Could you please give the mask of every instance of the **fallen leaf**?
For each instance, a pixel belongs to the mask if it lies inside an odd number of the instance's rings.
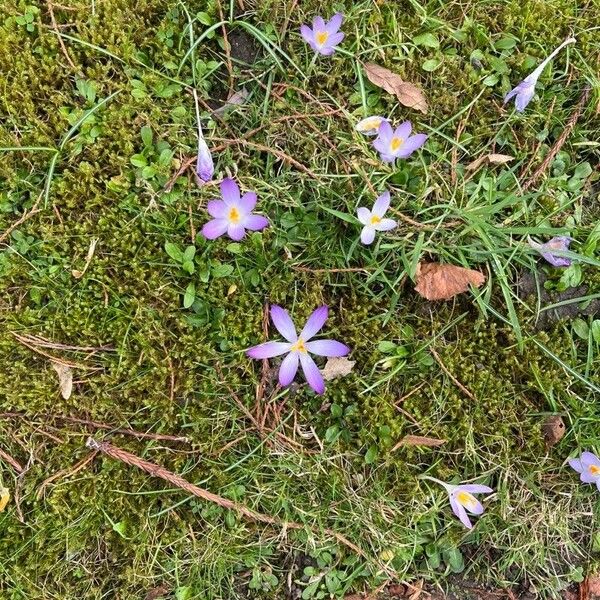
[[[72,393],[73,381],[73,373],[71,368],[61,363],[56,362],[52,361],[51,363],[58,375],[59,381],[59,386],[61,394],[64,399],[69,399]]]
[[[356,362],[357,361],[352,361],[345,357],[335,357],[331,358],[328,358],[324,368],[320,371],[324,380],[327,381],[339,377],[347,376],[352,370]]]
[[[369,81],[375,85],[394,95],[402,105],[421,111],[423,114],[427,114],[428,107],[426,98],[422,90],[415,85],[411,83],[403,81],[400,76],[385,68],[373,63],[365,63],[365,72]]]
[[[511,155],[497,154],[493,153],[491,154],[482,156],[476,159],[467,165],[466,168],[467,171],[472,171],[476,170],[485,162],[492,164],[505,164],[515,159]]]
[[[434,263],[418,263],[416,274],[416,283],[415,290],[423,297],[429,300],[448,300],[458,294],[468,291],[470,285],[478,287],[484,283],[486,279],[485,275],[478,271],[448,264]]]
[[[8,489],[3,487],[0,487],[0,512],[4,511],[10,499],[10,493]]]
[[[402,446],[415,446],[438,447],[446,443],[446,440],[421,436],[410,435],[406,435],[393,447],[391,451],[395,451]]]
[[[585,582],[587,586],[587,594],[589,594],[585,597],[591,600],[596,600],[600,599],[600,576],[596,575],[588,575]]]
[[[243,105],[247,100],[249,96],[249,92],[244,88],[237,91],[230,95],[226,102],[220,107],[213,111],[213,115],[219,117],[223,116],[228,110],[235,106]]]
[[[163,584],[148,591],[146,595],[145,600],[156,600],[165,596],[170,593],[170,589],[168,585]]]
[[[546,419],[542,426],[542,430],[546,442],[549,447],[553,446],[559,442],[566,433],[566,428],[563,419],[557,415],[555,416],[551,416]]]

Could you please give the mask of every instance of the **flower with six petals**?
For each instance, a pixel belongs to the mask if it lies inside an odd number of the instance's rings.
[[[287,310],[273,304],[270,311],[272,322],[281,335],[285,338],[286,342],[267,342],[251,348],[245,352],[252,359],[265,359],[287,354],[281,364],[279,372],[279,383],[283,386],[289,386],[293,381],[300,363],[307,382],[312,389],[318,394],[323,394],[325,389],[324,381],[320,371],[310,354],[329,357],[339,357],[347,355],[350,351],[347,346],[337,341],[329,339],[310,341],[322,328],[328,316],[328,306],[322,306],[314,311],[309,318],[299,336]]]
[[[580,480],[585,483],[594,483],[600,491],[600,459],[593,453],[585,450],[581,455],[579,459],[572,459],[568,461],[571,467],[580,474]]]
[[[359,207],[357,210],[358,219],[363,225],[360,238],[362,243],[368,246],[374,241],[376,231],[388,231],[395,228],[397,224],[395,220],[383,217],[390,206],[390,193],[386,192],[377,198],[372,210],[370,210],[365,207]]]
[[[311,47],[316,52],[323,55],[331,55],[344,38],[345,34],[339,31],[343,18],[342,13],[337,13],[326,23],[321,16],[316,16],[313,20],[313,25],[312,29],[304,23],[301,27],[301,34],[304,39]]]
[[[208,239],[215,239],[227,232],[228,236],[235,241],[241,240],[244,236],[247,229],[253,231],[261,230],[268,226],[269,222],[266,217],[252,213],[258,199],[254,192],[249,192],[240,197],[240,189],[233,179],[225,178],[221,184],[222,200],[211,200],[206,207],[213,219],[203,226],[202,235]]]
[[[379,151],[381,159],[385,162],[392,162],[398,158],[407,158],[415,151],[423,146],[428,137],[426,134],[419,134],[411,135],[412,125],[410,121],[405,121],[394,130],[388,120],[383,120],[378,131],[378,136],[373,143],[374,148]]]

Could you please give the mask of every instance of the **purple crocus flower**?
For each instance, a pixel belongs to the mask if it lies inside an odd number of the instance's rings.
[[[284,342],[267,342],[249,349],[246,353],[249,357],[256,359],[265,359],[287,354],[281,364],[279,372],[279,384],[286,387],[293,381],[300,363],[306,380],[311,388],[318,394],[323,394],[325,389],[324,381],[319,369],[309,353],[319,356],[334,357],[346,356],[351,351],[347,346],[337,341],[329,339],[310,341],[322,328],[328,316],[328,307],[324,305],[315,310],[308,319],[299,337],[287,310],[272,304],[270,312],[272,321],[278,331],[288,341]]]
[[[594,454],[592,452],[584,451],[581,455],[579,459],[572,459],[568,461],[571,467],[580,474],[580,480],[585,483],[595,483],[598,489],[600,490],[600,459]]]
[[[493,493],[493,489],[487,486],[478,484],[464,484],[454,485],[443,482],[435,478],[427,476],[421,476],[422,479],[428,479],[442,485],[448,493],[451,507],[454,513],[465,527],[471,530],[473,526],[467,514],[467,511],[473,515],[481,515],[484,510],[483,505],[472,495],[482,493]]]
[[[428,137],[426,134],[419,134],[411,135],[412,125],[410,121],[405,121],[394,130],[388,121],[384,120],[381,124],[378,131],[378,137],[374,140],[373,145],[380,153],[381,159],[385,162],[392,162],[398,158],[407,158],[416,150],[424,144]]]
[[[547,65],[560,51],[564,47],[569,44],[573,43],[577,40],[571,37],[567,39],[559,46],[530,74],[506,95],[503,102],[506,103],[514,97],[516,110],[522,113],[533,97],[535,92],[535,87],[540,76]]]
[[[565,236],[557,236],[545,243],[541,244],[528,237],[528,242],[530,247],[538,251],[546,261],[556,267],[569,267],[572,263],[571,259],[555,254],[556,251],[561,252],[568,251],[572,238]]]
[[[387,120],[384,116],[375,115],[373,116],[367,117],[358,122],[355,126],[355,130],[368,136],[377,135],[380,126],[383,122]]]
[[[269,220],[263,216],[252,213],[257,201],[257,195],[253,192],[249,192],[240,197],[240,189],[233,179],[225,178],[220,185],[222,196],[222,200],[213,200],[208,203],[207,209],[213,219],[203,226],[202,235],[208,239],[216,239],[226,232],[231,239],[238,241],[244,237],[246,229],[253,231],[261,230],[269,225]]]
[[[383,217],[390,206],[390,193],[386,192],[377,198],[372,210],[370,210],[365,207],[358,207],[357,214],[359,220],[363,225],[360,238],[362,243],[368,246],[374,241],[376,231],[388,231],[395,228],[398,224],[395,220]]]
[[[214,165],[211,153],[205,141],[201,125],[201,121],[198,98],[196,90],[193,88],[193,93],[195,104],[198,133],[198,151],[196,169],[196,173],[198,182],[207,182],[212,179],[214,172]]]
[[[303,23],[300,29],[302,36],[315,52],[324,55],[331,55],[344,38],[345,34],[339,31],[343,18],[343,14],[337,13],[326,23],[321,16],[316,16],[313,20],[313,25],[312,29]]]

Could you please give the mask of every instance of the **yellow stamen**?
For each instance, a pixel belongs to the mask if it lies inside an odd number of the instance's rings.
[[[321,46],[327,42],[329,35],[329,33],[325,31],[321,31],[316,33],[315,38],[318,45]]]
[[[296,343],[292,345],[290,350],[305,354],[307,353],[307,352],[304,341],[300,338]]]
[[[398,137],[393,137],[390,144],[390,149],[391,147],[392,152],[396,152],[402,145],[403,143],[403,139]]]
[[[240,221],[240,215],[237,209],[238,208],[232,207],[229,212],[228,218],[231,223],[236,224]]]
[[[457,494],[456,498],[459,503],[464,507],[470,509],[475,506],[476,502],[474,498],[471,494],[467,492],[462,491]]]
[[[376,215],[372,215],[370,221],[371,225],[375,225],[381,222],[382,218]]]
[[[600,467],[599,467],[596,465],[591,465],[590,464],[589,469],[590,474],[595,475],[596,475],[600,474]]]

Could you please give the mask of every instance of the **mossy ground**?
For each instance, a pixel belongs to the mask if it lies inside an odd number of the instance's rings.
[[[53,10],[73,67],[62,52],[46,3],[7,0],[0,9],[0,146],[50,148],[0,153],[0,235],[41,197],[40,211],[14,230],[0,248],[0,410],[23,415],[0,418],[0,447],[27,467],[20,478],[2,461],[2,484],[12,490],[12,502],[0,518],[0,588],[2,598],[143,598],[162,587],[165,596],[180,599],[287,598],[303,588],[306,598],[338,597],[383,583],[382,561],[401,578],[444,582],[444,575],[457,570],[494,587],[526,585],[549,598],[593,567],[599,547],[593,523],[598,514],[597,492],[580,486],[563,461],[579,451],[598,447],[600,348],[591,335],[584,341],[565,320],[539,332],[536,296],[523,299],[516,290],[522,273],[546,271],[551,290],[580,285],[582,297],[600,294],[600,277],[593,263],[562,272],[540,264],[523,243],[527,231],[544,237],[565,227],[577,241],[572,249],[596,261],[600,209],[591,166],[598,164],[597,2],[553,1],[444,3],[340,2],[325,8],[318,2],[232,2],[221,6],[233,48],[233,86],[250,91],[249,100],[206,128],[220,175],[235,174],[244,189],[253,189],[274,226],[239,243],[207,242],[195,234],[206,219],[205,202],[217,193],[214,185],[200,189],[184,174],[167,193],[164,187],[196,145],[192,83],[209,106],[219,106],[228,93],[228,68],[220,26],[183,62],[191,43],[221,19],[218,2],[159,0],[74,0]],[[231,393],[252,411],[262,370],[241,352],[262,339],[263,306],[270,301],[289,307],[298,323],[323,301],[331,307],[327,333],[353,347],[354,373],[330,383],[322,399],[302,386],[280,394],[268,379],[264,402],[281,403],[280,431],[297,442],[287,446],[253,428]],[[141,440],[108,431],[91,432],[185,476],[188,480],[268,514],[306,523],[314,533],[282,531],[249,523],[111,459],[99,457],[77,473],[66,473],[40,489],[45,479],[85,459],[88,430],[59,417],[79,417],[133,430],[188,436],[190,444]],[[423,87],[432,107],[427,117],[397,106],[393,98],[357,78],[356,60],[341,53],[314,61],[297,33],[299,24],[336,8],[346,13],[344,47],[364,61],[380,62]],[[359,117],[374,113],[409,119],[430,137],[425,152],[393,169],[384,167],[352,126]],[[412,292],[416,263],[427,257],[481,268],[489,278],[481,293],[442,304],[427,303]],[[473,533],[464,531],[450,513],[443,492],[417,479],[424,472],[445,480],[477,478],[498,490]],[[370,249],[357,244],[358,229],[328,211],[350,213],[385,187],[393,189],[393,206],[424,226],[404,222]],[[538,96],[523,117],[501,107],[502,95],[570,32],[579,40],[540,81]],[[13,333],[37,335],[61,344],[111,348],[93,353],[61,349],[46,352],[88,366],[75,370],[75,393],[63,401],[49,359],[18,343]],[[593,86],[591,101],[562,149],[536,186],[521,196],[519,186],[542,161],[567,124],[585,84]],[[515,163],[467,174],[463,165],[490,150],[514,155]],[[166,242],[196,247],[195,274],[185,273],[165,252]],[[540,429],[548,414],[562,414],[568,434],[549,450]],[[405,433],[447,439],[442,448],[392,448]],[[360,558],[318,530],[334,528],[357,543],[370,559]],[[77,280],[71,270],[82,270],[91,239],[99,240],[86,273]],[[446,368],[477,400],[466,395],[431,356],[434,348]],[[182,295],[193,281],[197,300],[184,310]],[[48,175],[53,152],[75,126]],[[305,271],[348,267],[365,267],[357,272]],[[425,60],[441,63],[432,73],[421,69]],[[424,46],[411,43],[421,33],[431,34]],[[281,151],[305,167],[281,161]]]

